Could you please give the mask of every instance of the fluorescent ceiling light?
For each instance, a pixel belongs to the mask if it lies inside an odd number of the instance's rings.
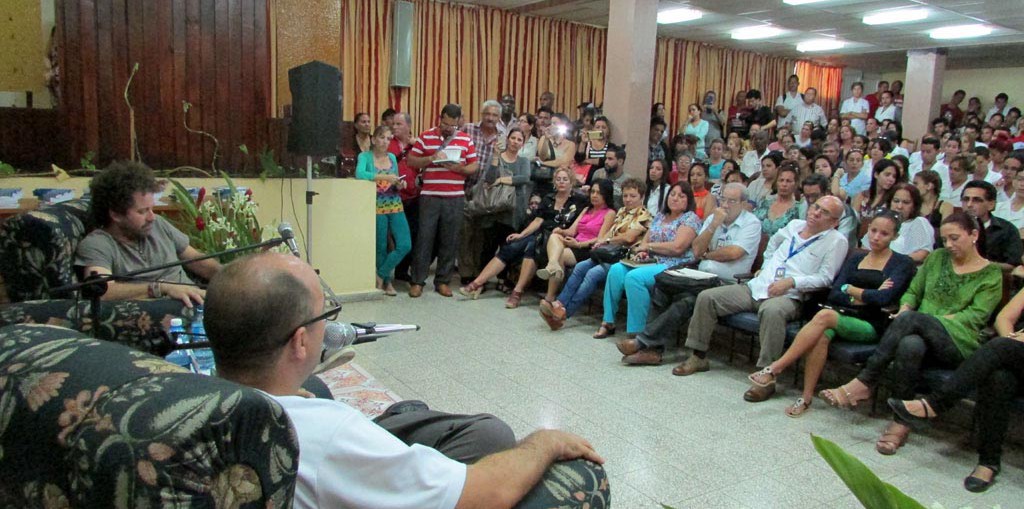
[[[877,12],[863,17],[863,23],[869,25],[875,25],[901,23],[919,21],[927,18],[929,13],[927,9],[919,8],[911,8],[909,9],[899,9]]]
[[[932,39],[953,39],[979,37],[989,35],[993,31],[991,27],[980,24],[970,24],[966,25],[951,26],[934,29],[929,32]]]
[[[785,4],[792,5],[802,5],[806,4],[817,3],[826,0],[783,0]]]
[[[701,19],[704,13],[695,9],[683,7],[685,8],[679,8],[671,9],[659,12],[657,16],[657,24],[672,24]]]
[[[796,45],[796,49],[801,52],[809,52],[835,50],[845,47],[845,42],[833,39],[825,38],[823,39],[815,39],[801,42]]]
[[[743,40],[760,39],[774,37],[784,33],[784,30],[770,25],[761,25],[759,26],[753,26],[734,29],[731,33],[732,39]]]

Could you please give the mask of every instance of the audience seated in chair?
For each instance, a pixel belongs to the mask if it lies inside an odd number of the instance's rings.
[[[832,284],[827,307],[818,312],[811,321],[800,330],[792,344],[780,358],[749,377],[754,386],[767,387],[773,384],[782,373],[802,357],[807,358],[804,367],[803,392],[794,404],[786,408],[786,414],[792,418],[804,414],[811,405],[815,387],[825,367],[830,341],[837,337],[842,340],[875,344],[887,325],[884,308],[898,302],[909,284],[914,270],[914,264],[910,258],[891,249],[891,245],[898,236],[900,220],[895,212],[884,210],[875,214],[866,233],[868,251],[855,253],[848,257]]]
[[[896,398],[907,399],[913,396],[924,364],[954,369],[977,349],[979,333],[1000,301],[1002,293],[1002,270],[984,258],[984,232],[975,219],[966,213],[958,212],[943,221],[940,232],[946,248],[937,250],[926,259],[900,301],[901,305],[891,324],[885,331],[876,350],[856,377],[842,387],[822,391],[820,396],[833,406],[850,408],[869,398],[891,362],[892,382],[887,384]],[[879,453],[893,455],[906,441],[911,429],[897,415],[875,445]]]
[[[546,300],[540,301],[540,313],[552,330],[561,329],[566,319],[576,314],[593,292],[604,283],[611,261],[602,261],[592,256],[576,264],[567,282],[555,301],[550,303]],[[630,250],[648,230],[652,219],[651,215],[642,205],[642,197],[646,186],[640,180],[630,177],[622,185],[622,195],[623,205],[617,212],[611,227],[603,237],[599,238],[593,248],[608,247],[617,247],[624,256],[628,256]]]
[[[765,252],[763,265],[757,276],[745,284],[736,284],[707,290],[698,294],[685,345],[691,355],[672,371],[676,376],[686,376],[709,370],[709,364],[706,355],[718,318],[745,311],[757,311],[759,321],[761,349],[757,364],[761,368],[767,366],[781,355],[784,347],[786,322],[797,317],[802,299],[810,291],[828,288],[842,264],[848,248],[846,240],[834,229],[843,215],[843,204],[835,197],[825,196],[813,205],[805,221],[795,220],[772,237]],[[749,401],[765,401],[776,391],[773,383],[765,387],[753,386],[743,397]]]
[[[561,283],[564,279],[565,268],[570,268],[582,261],[589,259],[591,248],[602,238],[608,234],[615,216],[615,210],[612,206],[614,198],[614,189],[611,181],[604,179],[594,182],[590,188],[588,205],[568,228],[555,228],[548,238],[546,247],[547,257],[547,265],[537,271],[537,277],[548,281],[547,293],[544,300],[549,303],[555,299]]]
[[[587,200],[585,196],[573,192],[573,174],[568,168],[560,168],[554,171],[553,180],[556,191],[544,198],[532,221],[521,232],[510,234],[506,239],[506,243],[500,247],[497,253],[473,281],[459,289],[459,293],[472,299],[478,298],[488,280],[497,275],[509,265],[522,261],[519,278],[505,305],[510,309],[518,308],[524,291],[532,280],[537,268],[537,258],[546,263],[545,251],[541,248],[555,228],[569,228],[586,206]]]
[[[605,283],[602,324],[594,337],[600,339],[615,334],[615,317],[623,294],[627,295],[627,335],[634,336],[642,330],[646,320],[655,275],[670,267],[688,263],[694,260],[691,245],[702,223],[694,212],[694,201],[688,184],[679,182],[670,187],[664,208],[655,217],[648,232],[630,257],[611,266]]]
[[[749,273],[761,238],[761,226],[756,217],[745,209],[742,184],[730,183],[723,187],[721,204],[703,224],[699,233],[691,245],[695,259],[700,259],[698,269],[718,276],[719,281],[734,282],[736,274]],[[622,362],[631,365],[657,365],[661,363],[664,349],[672,343],[677,331],[692,314],[695,294],[680,295],[675,294],[655,283],[647,322],[642,332],[634,339],[620,340],[616,346],[623,355]]]
[[[294,507],[510,507],[529,497],[531,490],[547,491],[557,496],[547,504],[578,507],[595,504],[608,505],[604,486],[591,486],[589,492],[570,485],[603,478],[603,471],[597,465],[564,473],[555,462],[580,459],[604,462],[585,439],[557,430],[536,431],[517,445],[512,430],[490,415],[462,416],[448,415],[413,404],[384,415],[375,423],[340,402],[312,399],[297,395],[301,384],[319,363],[325,334],[325,320],[337,315],[341,307],[326,309],[320,282],[313,269],[297,258],[279,253],[263,253],[238,260],[225,268],[210,284],[206,309],[206,326],[221,377],[264,391],[283,406],[294,427],[300,450]],[[551,467],[557,474],[538,483]],[[291,302],[283,311],[280,302]]]
[[[977,450],[979,457],[977,466],[964,481],[965,489],[974,492],[986,491],[994,481],[1001,468],[1002,447],[1011,416],[1011,402],[1017,397],[1024,381],[1024,337],[1017,326],[1024,311],[1024,291],[1020,291],[999,313],[995,321],[995,331],[1000,336],[983,344],[957,368],[952,377],[930,394],[918,400],[889,399],[888,403],[900,419],[913,426],[943,414],[976,391],[977,395],[974,410],[974,424],[977,428]]]

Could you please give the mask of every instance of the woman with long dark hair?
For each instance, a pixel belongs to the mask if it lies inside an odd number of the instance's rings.
[[[943,220],[940,232],[945,248],[934,251],[923,263],[900,301],[901,305],[881,339],[876,350],[856,377],[841,387],[823,390],[819,395],[832,406],[850,408],[867,399],[887,371],[891,381],[888,385],[896,399],[913,398],[924,364],[954,369],[979,347],[978,336],[1002,297],[1002,272],[999,266],[986,260],[984,250],[984,228],[971,216],[963,212],[956,212]],[[876,451],[891,456],[906,442],[911,430],[898,414],[888,425],[876,444]]]
[[[648,162],[646,183],[647,191],[644,198],[644,204],[646,209],[650,211],[659,211],[663,209],[671,185],[668,183],[669,176],[666,170],[666,165],[664,161],[655,159]]]

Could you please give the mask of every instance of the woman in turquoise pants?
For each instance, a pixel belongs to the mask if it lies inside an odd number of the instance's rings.
[[[659,211],[644,238],[636,248],[633,258],[639,265],[620,262],[612,265],[607,276],[604,294],[604,315],[600,329],[594,334],[594,338],[606,338],[615,333],[615,317],[623,294],[627,295],[627,335],[633,336],[642,331],[645,325],[650,301],[650,291],[654,285],[655,275],[670,267],[691,262],[694,258],[690,246],[701,226],[701,221],[694,211],[694,201],[691,189],[687,183],[681,181],[671,186],[664,209]],[[654,257],[655,263],[646,263],[650,257]]]
[[[390,129],[385,126],[378,126],[371,137],[371,150],[360,153],[357,160],[356,175],[358,179],[375,181],[377,191],[376,214],[376,250],[377,288],[383,290],[390,296],[398,295],[392,284],[392,274],[395,267],[411,249],[411,239],[410,232],[398,190],[405,188],[406,182],[399,177],[398,166],[395,156],[387,151],[392,137]],[[387,247],[389,234],[394,238],[394,250],[388,252]]]

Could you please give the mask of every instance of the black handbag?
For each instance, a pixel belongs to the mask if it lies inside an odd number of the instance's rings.
[[[675,275],[671,271],[678,267],[674,267],[655,275],[655,286],[657,290],[669,296],[684,294],[696,295],[706,289],[716,287],[721,285],[721,280],[717,277],[702,279],[697,279]]]
[[[618,262],[628,255],[629,251],[628,247],[615,244],[606,243],[591,249],[590,256],[591,260],[602,265],[606,263],[611,264]]]

